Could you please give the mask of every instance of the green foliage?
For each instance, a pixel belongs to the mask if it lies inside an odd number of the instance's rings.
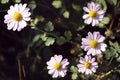
[[[50,32],[54,30],[54,26],[52,22],[49,21],[46,25],[44,29],[46,30],[44,31]]]
[[[56,43],[60,45],[64,44],[66,42],[65,37],[61,36],[58,38],[57,39]]]
[[[55,40],[54,38],[50,37],[48,37],[45,43],[46,46],[49,46],[54,44]]]
[[[101,23],[106,24],[108,24],[110,20],[109,17],[104,17],[102,21],[101,22]]]
[[[22,1],[20,0],[14,0],[14,2],[19,3]]]
[[[78,71],[77,67],[73,66],[71,66],[70,69],[73,73],[78,73]]]
[[[30,9],[33,10],[37,7],[36,2],[33,0],[31,0],[28,6],[29,6]]]
[[[105,51],[105,55],[106,59],[111,59],[109,58],[113,57],[117,59],[117,61],[119,61],[120,53],[120,47],[118,43],[119,42],[114,42],[114,43],[110,41],[109,44],[110,45],[108,49]]]
[[[0,80],[18,80],[18,76],[21,76],[19,80],[21,80],[25,78],[27,80],[39,80],[40,78],[44,80],[120,80],[119,76],[120,74],[120,40],[120,21],[119,17],[120,11],[119,5],[120,7],[120,1],[118,0],[0,0],[0,17],[1,15],[0,22]],[[82,38],[86,37],[88,32],[95,32],[93,31],[98,31],[102,35],[106,38],[105,39],[104,43],[108,45],[107,46],[105,53],[104,50],[100,56],[92,56],[97,60],[95,60],[98,64],[98,69],[97,69],[95,74],[90,75],[86,75],[78,72],[78,68],[77,65],[79,62],[79,58],[85,56],[87,52],[88,51],[84,51],[81,47],[82,43],[81,44]],[[30,9],[31,15],[31,20],[27,22],[27,27],[22,30],[19,32],[10,30],[9,32],[7,29],[7,25],[4,24],[4,17],[7,13],[9,6],[16,4],[17,3],[26,3]],[[68,58],[69,63],[70,63],[67,69],[67,73],[65,77],[60,77],[53,79],[48,73],[46,62],[50,60],[53,55],[55,55],[56,54],[63,55],[63,58]],[[84,23],[83,15],[86,14],[90,14],[86,12],[84,12],[83,8],[84,6],[88,6],[87,3],[93,1],[101,5],[101,9],[105,11],[105,13],[103,19],[98,24],[93,27]],[[72,49],[74,53],[74,54],[69,53]],[[22,72],[18,75],[18,70]]]
[[[9,2],[9,0],[0,0],[1,2],[1,4],[5,4]]]
[[[60,45],[64,44],[65,42],[69,42],[70,41],[72,37],[72,33],[69,31],[65,31],[64,34],[64,36],[62,36],[58,37],[56,43]]]
[[[73,73],[72,72],[71,78],[72,80],[76,80],[78,77],[78,71],[77,67],[73,66],[71,66],[70,69]]]
[[[109,23],[110,20],[109,17],[104,17],[102,21],[96,25],[100,28],[105,28],[106,26],[105,25]]]
[[[52,3],[52,5],[56,8],[61,8],[62,7],[62,3],[61,0],[54,0]]]
[[[69,40],[67,41],[71,40],[72,35],[71,31],[66,31],[65,30],[64,35],[66,38],[66,40]]]
[[[65,11],[63,14],[64,18],[69,18],[70,14],[69,11]]]
[[[76,80],[78,78],[78,74],[77,73],[73,73],[72,76],[72,80]]]
[[[44,41],[48,40],[47,39],[47,37],[46,33],[44,33],[40,35],[40,38]]]

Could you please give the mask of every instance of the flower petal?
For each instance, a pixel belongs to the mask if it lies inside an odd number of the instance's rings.
[[[83,9],[84,11],[89,12],[90,11],[87,7],[83,7]]]

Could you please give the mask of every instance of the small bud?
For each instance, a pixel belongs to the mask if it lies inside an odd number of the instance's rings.
[[[75,52],[75,49],[71,49],[70,52],[70,54],[75,54],[76,50]]]
[[[106,36],[109,37],[113,35],[112,31],[108,29],[105,33]]]

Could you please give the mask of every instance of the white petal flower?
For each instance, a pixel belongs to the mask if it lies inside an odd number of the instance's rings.
[[[66,75],[66,72],[67,72],[67,67],[66,66],[69,65],[68,59],[63,59],[62,55],[54,55],[54,57],[51,57],[50,61],[47,62],[47,64],[48,66],[47,66],[47,69],[49,69],[49,71],[48,72],[50,75],[52,75],[53,78],[56,78],[60,76],[60,77],[64,77]],[[62,59],[63,59],[63,60]]]
[[[105,10],[104,12],[101,8],[101,5],[93,2],[90,3],[89,4],[88,2],[87,7],[83,7],[83,10],[89,14],[87,14],[83,15],[83,19],[85,19],[84,23],[87,24],[92,24],[92,26],[94,26],[100,22],[98,21],[102,21],[102,19],[104,16]]]
[[[99,34],[101,33],[97,32],[93,32],[93,34],[90,32],[88,32],[88,36],[86,38],[82,38],[82,44],[81,48],[85,50],[86,52],[87,50],[87,55],[88,55],[92,54],[93,56],[98,55],[102,53],[102,51],[105,51],[107,46],[105,43],[102,42],[105,40],[105,37]]]
[[[98,68],[98,65],[96,61],[95,63],[95,58],[91,58],[91,56],[90,55],[86,55],[85,58],[81,57],[80,58],[79,62],[81,63],[77,65],[78,69],[79,72],[84,73],[87,75],[90,74],[95,73],[97,68]]]
[[[14,6],[10,6],[10,8],[7,13],[9,14],[5,15],[4,19],[5,17],[4,23],[8,24],[7,25],[7,29],[9,30],[13,29],[13,31],[17,31],[15,30],[20,31],[22,30],[20,29],[22,29],[27,26],[27,25],[26,21],[30,21],[31,18],[30,17],[31,13],[29,11],[30,9],[26,7],[28,5],[26,4],[21,5],[23,4],[15,4]]]

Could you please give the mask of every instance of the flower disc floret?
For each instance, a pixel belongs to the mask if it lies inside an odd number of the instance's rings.
[[[97,16],[97,12],[95,10],[91,10],[89,13],[89,15],[91,18],[95,18]]]
[[[89,44],[90,47],[93,48],[97,48],[99,43],[98,44],[97,40],[91,40]]]
[[[56,70],[60,70],[62,65],[61,64],[60,62],[56,62],[54,65],[54,69]]]
[[[84,63],[84,67],[87,69],[89,69],[91,65],[91,63],[87,61],[87,62]]]
[[[20,21],[22,18],[22,14],[18,12],[15,12],[13,16],[13,19],[16,21]]]

